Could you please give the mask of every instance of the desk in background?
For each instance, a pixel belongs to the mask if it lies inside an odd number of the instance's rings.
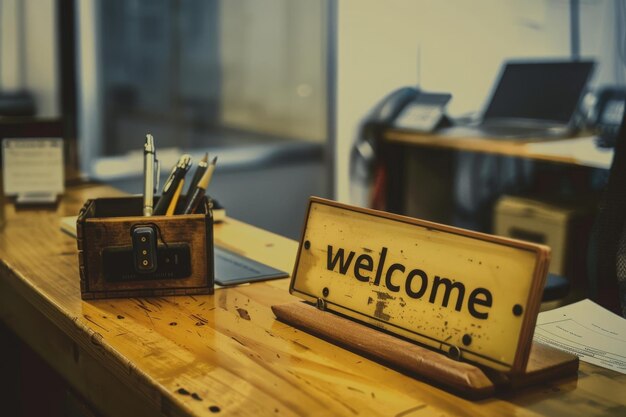
[[[382,151],[383,162],[387,168],[386,189],[386,206],[389,211],[402,214],[406,212],[403,199],[407,188],[406,173],[406,158],[409,150],[415,149],[430,150],[439,150],[434,160],[429,160],[434,166],[454,163],[450,157],[453,150],[514,157],[568,165],[577,167],[610,168],[613,155],[612,149],[600,149],[595,144],[595,138],[591,136],[582,136],[574,138],[544,139],[539,138],[517,139],[503,139],[458,135],[453,128],[433,133],[422,133],[404,130],[389,129],[383,131],[379,139]],[[434,167],[442,178],[450,177],[453,168]],[[451,183],[446,183],[442,188],[451,189]],[[432,178],[435,183],[433,191],[437,188],[437,178]],[[445,200],[449,196],[439,196]],[[434,221],[443,221],[439,218]]]
[[[388,130],[384,135],[384,140],[392,143],[403,144],[407,146],[418,146],[442,148],[453,150],[477,152],[533,159],[552,162],[609,169],[613,153],[612,149],[603,149],[595,146],[595,136],[583,136],[572,138],[557,138],[548,140],[539,138],[517,139],[502,139],[460,135],[453,129],[447,129],[437,133],[426,134],[414,132],[397,130]]]
[[[60,217],[75,214],[86,199],[120,194],[113,189],[102,186],[82,186],[69,189],[56,211],[15,211],[12,205],[4,205],[5,223],[0,233],[0,319],[61,375],[74,390],[103,415],[116,416],[307,416],[445,416],[507,415],[526,416],[623,416],[626,412],[626,376],[581,362],[578,379],[567,379],[539,385],[511,396],[475,402],[465,400],[333,345],[275,320],[269,306],[293,300],[286,279],[217,290],[214,296],[118,299],[84,302],[80,298],[76,241],[59,230]],[[277,268],[291,271],[298,243],[228,218],[214,228],[216,244]]]

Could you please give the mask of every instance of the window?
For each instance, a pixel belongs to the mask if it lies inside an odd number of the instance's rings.
[[[76,0],[78,21],[79,127],[82,170],[91,176],[133,193],[141,192],[142,167],[141,152],[146,133],[153,133],[162,165],[162,181],[180,154],[189,152],[196,162],[206,150],[220,158],[209,193],[226,207],[228,215],[291,237],[298,236],[309,195],[329,196],[329,165],[325,157],[328,145],[328,44],[330,0]]]
[[[119,155],[139,148],[147,132],[152,132],[160,146],[187,149],[283,141],[325,142],[327,137],[327,76],[326,71],[327,1],[253,0],[220,1],[190,0],[96,0],[79,4],[82,28],[94,33],[80,33],[81,66],[90,66],[92,80],[83,80],[84,96],[94,106],[85,108],[99,121],[89,137],[91,157]]]

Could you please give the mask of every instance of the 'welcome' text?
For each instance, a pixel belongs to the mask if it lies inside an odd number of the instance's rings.
[[[347,257],[344,248],[339,248],[336,252],[332,245],[328,245],[327,258],[327,269],[345,275],[352,268],[354,277],[361,282],[371,282],[376,286],[380,286],[384,277],[384,286],[391,292],[404,292],[409,298],[420,299],[428,293],[430,280],[428,275],[424,270],[417,268],[411,269],[407,272],[408,267],[399,263],[392,263],[389,267],[385,265],[388,249],[383,246],[377,263],[368,253],[358,255],[353,251],[348,252]],[[435,275],[426,301],[434,305],[438,299],[438,294],[443,294],[439,299],[442,307],[448,307],[454,292],[456,299],[453,307],[457,311],[462,311],[466,290],[464,283]],[[489,310],[493,303],[492,294],[488,289],[479,287],[472,290],[467,298],[467,310],[473,317],[484,320],[488,318]]]

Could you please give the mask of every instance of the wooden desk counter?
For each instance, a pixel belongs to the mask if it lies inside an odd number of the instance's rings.
[[[427,134],[403,130],[387,130],[382,137],[386,142],[411,146],[418,146],[503,155],[573,165],[609,168],[613,153],[611,149],[600,149],[596,147],[594,138],[590,136],[571,138],[558,138],[547,140],[539,138],[530,138],[522,140],[489,138],[472,135],[464,136],[462,128],[454,128]]]
[[[431,190],[454,188],[453,168],[455,161],[453,153],[459,151],[513,157],[568,165],[574,167],[588,167],[610,169],[614,150],[596,147],[595,138],[591,136],[547,139],[537,138],[518,139],[481,137],[474,131],[459,126],[427,133],[391,128],[382,130],[377,138],[380,148],[381,163],[387,168],[382,189],[386,189],[384,197],[387,210],[394,213],[413,215],[445,223],[450,222],[450,214],[443,214],[450,205],[449,194],[436,193]],[[418,209],[407,207],[407,194],[409,189],[422,189],[427,186],[430,192],[422,194],[418,197],[412,196],[414,207],[416,199],[433,200],[433,194],[435,203],[420,202]],[[422,165],[422,169],[416,172],[414,166]]]
[[[115,195],[115,191],[105,186],[83,186],[69,190],[56,212],[34,211],[16,212],[10,204],[5,207],[5,224],[0,234],[0,318],[67,380],[71,386],[104,415],[152,416],[156,415],[235,416],[504,416],[559,416],[626,415],[626,376],[581,362],[578,379],[563,380],[525,390],[515,395],[477,402],[467,401],[314,337],[275,320],[270,308],[272,304],[291,301],[287,279],[217,290],[214,296],[184,296],[163,298],[119,299],[85,302],[80,299],[75,239],[60,231],[59,216],[76,214],[85,199]],[[228,218],[215,228],[215,243],[283,270],[291,271],[297,248],[296,242]]]

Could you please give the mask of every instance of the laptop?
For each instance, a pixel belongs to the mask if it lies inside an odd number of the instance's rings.
[[[475,134],[488,137],[507,138],[542,138],[565,137],[573,134],[576,129],[575,116],[589,79],[593,71],[594,65],[592,61],[548,61],[544,62],[508,62],[504,64],[492,94],[479,123],[470,127],[452,128],[456,133]]]

